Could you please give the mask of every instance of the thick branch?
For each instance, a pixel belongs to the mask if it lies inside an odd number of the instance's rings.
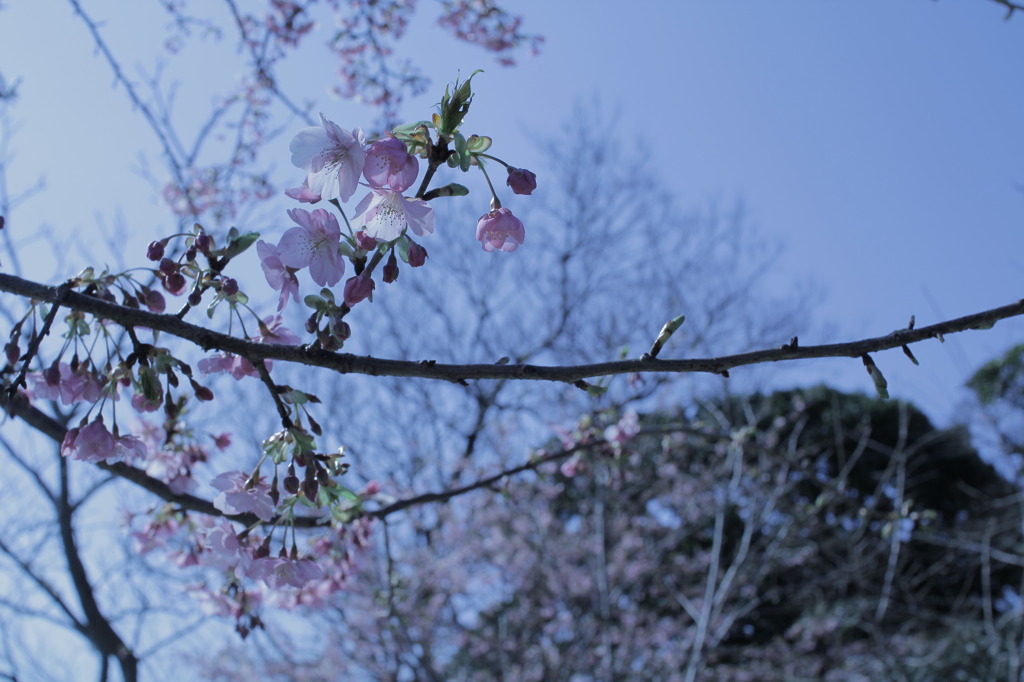
[[[1000,307],[920,328],[898,330],[886,335],[844,343],[804,346],[793,343],[777,348],[711,358],[671,360],[648,358],[565,366],[542,366],[527,364],[441,364],[432,360],[414,361],[386,359],[329,352],[313,348],[258,343],[216,332],[183,321],[174,316],[125,307],[76,292],[63,293],[60,287],[43,285],[6,274],[0,274],[0,290],[36,300],[60,304],[68,308],[95,315],[126,327],[139,326],[161,331],[191,342],[205,350],[218,350],[241,355],[252,361],[268,359],[312,366],[337,372],[381,376],[409,377],[458,382],[489,379],[551,381],[573,383],[587,378],[637,373],[705,373],[724,374],[736,367],[765,363],[820,358],[858,358],[866,354],[895,348],[967,330],[988,328],[1000,320],[1024,314],[1024,300]]]

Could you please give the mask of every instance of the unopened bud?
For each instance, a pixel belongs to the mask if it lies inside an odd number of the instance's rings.
[[[399,269],[394,249],[392,249],[388,259],[383,269],[383,281],[386,283],[392,283],[397,280],[399,273]]]
[[[147,258],[152,261],[159,261],[163,258],[166,244],[165,240],[157,240],[150,243],[147,250]]]
[[[419,267],[423,265],[428,256],[426,249],[416,242],[411,242],[408,255],[408,262],[411,267]]]

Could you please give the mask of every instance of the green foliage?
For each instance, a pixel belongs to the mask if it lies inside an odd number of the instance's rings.
[[[1024,357],[1024,343],[1012,348],[1001,357],[992,360],[979,369],[968,382],[967,386],[974,391],[981,405],[989,405],[997,401],[1004,401],[1019,408],[1024,408]]]

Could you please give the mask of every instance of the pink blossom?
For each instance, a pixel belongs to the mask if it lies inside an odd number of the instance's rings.
[[[216,508],[228,514],[235,514],[252,513],[265,522],[273,519],[275,506],[269,494],[269,486],[259,478],[251,487],[246,485],[249,480],[249,475],[239,471],[230,471],[221,474],[211,480],[210,484],[221,491],[214,499],[213,503]]]
[[[107,429],[101,416],[80,429],[74,428],[67,432],[61,446],[61,455],[82,461],[99,462],[117,457],[116,444],[113,436]]]
[[[31,385],[30,395],[35,398],[50,400],[60,400],[63,404],[68,405],[81,401],[94,402],[99,399],[102,394],[103,388],[94,376],[81,367],[78,372],[73,371],[68,363],[60,362],[55,371],[47,373],[33,372],[27,374],[27,379]]]
[[[181,527],[180,521],[172,516],[150,520],[141,531],[135,531],[131,533],[135,551],[141,554],[145,554],[158,547],[166,546],[169,539],[176,535]]]
[[[256,245],[262,268],[266,279],[271,288],[280,291],[278,310],[283,310],[290,295],[295,302],[299,302],[299,285],[294,268],[289,268],[282,263],[280,256],[280,251],[277,246],[259,240]]]
[[[345,304],[351,307],[370,296],[375,288],[375,283],[372,278],[361,275],[350,278],[346,283],[344,290],[344,298]]]
[[[339,252],[339,246],[341,233],[339,224],[335,216],[323,209],[316,209],[311,212],[300,209],[290,209],[287,214],[299,225],[286,231],[278,245],[280,261],[287,267],[298,268],[309,266],[312,279],[321,286],[332,286],[338,282],[344,273],[344,262]]]
[[[153,412],[159,409],[162,405],[163,393],[158,393],[155,399],[148,399],[143,392],[138,391],[133,394],[130,402],[133,408],[140,413]]]
[[[236,568],[242,573],[247,571],[252,561],[251,551],[241,542],[230,523],[220,518],[211,529],[205,532],[204,542],[205,548],[209,553],[204,562],[210,565],[223,570]]]
[[[357,128],[351,132],[341,128],[321,114],[321,126],[305,128],[297,133],[290,143],[293,164],[307,171],[306,183],[311,192],[325,199],[347,201],[355,191],[364,167],[365,156],[363,132]]]
[[[423,236],[434,231],[434,213],[432,207],[426,202],[420,199],[408,199],[399,192],[375,187],[355,208],[357,215],[353,222],[353,226],[364,228],[367,235],[378,240],[389,242],[399,238],[408,226],[417,236]]]
[[[259,372],[245,357],[222,353],[201,359],[198,363],[198,370],[205,375],[223,372],[229,373],[234,379],[239,380],[246,376],[259,377]],[[268,372],[271,367],[269,361],[266,361]]]
[[[407,152],[405,143],[393,137],[389,137],[372,143],[368,148],[363,170],[363,175],[372,187],[388,187],[395,192],[403,192],[414,183],[418,174],[418,160]]]
[[[511,213],[509,209],[503,207],[491,211],[480,218],[477,225],[476,238],[481,241],[484,251],[492,252],[498,249],[508,252],[515,251],[525,240],[525,231],[523,223]]]
[[[521,169],[512,167],[508,167],[507,185],[512,188],[513,193],[521,195],[530,195],[537,187],[536,175],[532,172],[526,169]]]
[[[223,433],[213,437],[215,446],[221,451],[226,450],[230,446],[231,442],[231,434],[227,433]]]
[[[604,436],[606,440],[614,445],[618,446],[623,444],[639,433],[640,429],[638,414],[632,410],[628,410],[622,417],[617,424],[607,427],[604,432]]]
[[[115,449],[117,457],[120,461],[145,461],[148,457],[148,449],[144,441],[137,437],[131,435],[127,435],[116,438]]]
[[[285,190],[285,194],[289,197],[294,199],[302,203],[306,203],[315,204],[323,199],[309,188],[305,181],[302,186]]]
[[[277,589],[285,585],[301,588],[309,581],[320,579],[323,575],[323,571],[315,562],[307,559],[292,560],[285,558],[266,558],[254,560],[246,574],[250,578],[263,580],[270,589]]]
[[[269,343],[283,345],[299,345],[301,341],[300,337],[288,328],[283,325],[283,319],[281,315],[272,315],[262,319],[262,325],[259,333],[251,339],[260,343]]]

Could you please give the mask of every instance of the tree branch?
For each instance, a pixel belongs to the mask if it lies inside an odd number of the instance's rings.
[[[709,358],[668,360],[643,357],[636,359],[566,366],[543,366],[528,364],[443,364],[430,360],[417,361],[397,360],[330,352],[308,347],[257,343],[190,324],[171,315],[130,308],[76,292],[63,292],[61,287],[44,285],[10,275],[0,273],[0,290],[27,298],[54,303],[129,327],[138,326],[151,328],[191,342],[204,350],[219,350],[244,356],[252,362],[268,359],[317,367],[343,374],[421,378],[462,383],[468,380],[521,380],[575,383],[588,378],[638,373],[713,373],[727,376],[731,368],[764,363],[821,358],[859,358],[869,353],[897,348],[929,339],[973,329],[986,329],[1003,319],[1024,315],[1024,300],[996,308],[923,327],[897,330],[887,335],[848,342],[813,346],[799,346],[795,339],[782,347]]]

